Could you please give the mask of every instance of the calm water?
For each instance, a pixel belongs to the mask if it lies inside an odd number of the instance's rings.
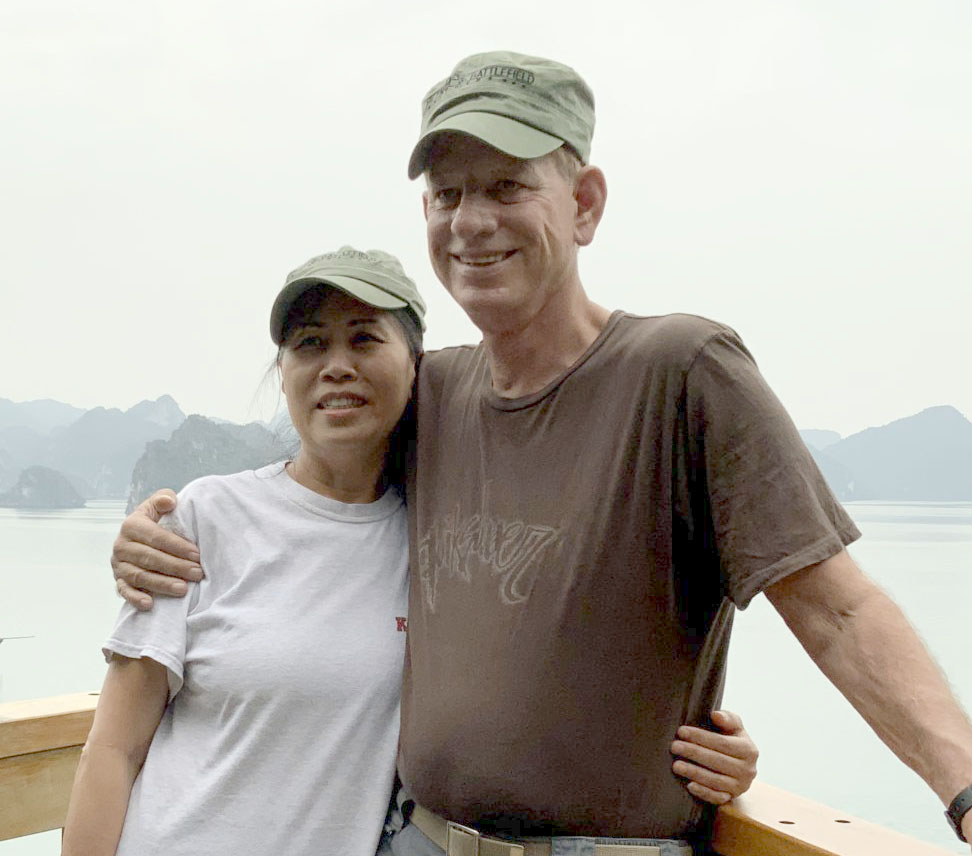
[[[947,830],[936,798],[877,741],[847,704],[813,666],[764,599],[760,598],[736,620],[726,704],[741,713],[761,748],[761,779],[961,853],[965,852]],[[22,512],[0,508],[0,636],[35,635],[30,639],[0,644],[0,701],[97,690],[105,673],[99,646],[118,609],[106,558],[123,512],[123,503],[91,502],[88,508],[63,512]],[[852,550],[865,569],[898,599],[944,667],[964,704],[972,706],[972,665],[964,655],[967,645],[967,604],[972,601],[972,504],[916,505],[867,503],[848,506],[865,536]],[[0,844],[0,856],[55,856],[59,851],[59,832]]]

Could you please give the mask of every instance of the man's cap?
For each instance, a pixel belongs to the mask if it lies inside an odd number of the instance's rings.
[[[360,251],[346,245],[335,251],[315,256],[289,274],[282,289],[276,298],[271,311],[270,330],[272,339],[278,346],[283,343],[284,329],[289,312],[294,304],[308,289],[322,285],[332,286],[371,306],[386,310],[408,308],[423,331],[425,327],[424,318],[426,306],[415,284],[405,273],[398,259],[390,254],[377,250]]]
[[[505,51],[474,54],[459,62],[449,77],[432,88],[423,99],[420,138],[412,152],[408,168],[409,179],[414,179],[425,171],[430,150],[437,135],[447,131],[469,134],[513,157],[529,159],[547,154],[567,143],[584,163],[588,163],[595,121],[593,92],[573,68],[551,60]]]

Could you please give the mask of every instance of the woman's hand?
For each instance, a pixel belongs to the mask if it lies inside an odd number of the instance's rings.
[[[711,720],[718,731],[684,725],[679,728],[670,750],[676,757],[672,767],[675,774],[688,780],[686,786],[690,793],[699,799],[719,806],[746,792],[755,778],[758,749],[745,730],[741,719],[737,714],[726,711],[712,711]]]

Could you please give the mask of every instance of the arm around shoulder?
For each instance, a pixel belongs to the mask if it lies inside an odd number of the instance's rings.
[[[151,593],[180,597],[187,593],[186,580],[199,580],[202,575],[199,553],[195,545],[160,525],[159,521],[163,515],[175,509],[177,500],[173,491],[165,489],[155,492],[126,517],[113,547],[111,563],[119,594],[136,608],[142,610],[150,609],[153,604]]]
[[[119,841],[132,786],[145,758],[151,741],[165,708],[168,694],[167,672],[164,666],[148,658],[135,660],[116,656],[110,664],[89,735],[81,756],[71,795],[63,841],[62,856],[113,856]]]

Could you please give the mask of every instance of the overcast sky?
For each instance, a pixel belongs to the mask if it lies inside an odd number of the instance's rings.
[[[576,67],[596,91],[599,120],[591,159],[608,174],[609,205],[594,244],[581,253],[582,280],[597,302],[646,315],[687,310],[736,327],[799,426],[853,432],[947,402],[972,418],[969,354],[972,265],[972,5],[965,0],[738,0],[723,2],[534,0],[512,6],[466,2],[323,2],[2,0],[0,18],[0,396],[17,400],[51,397],[83,407],[123,407],[170,392],[184,410],[241,421],[268,417],[274,401],[254,398],[272,351],[267,330],[268,309],[287,272],[310,256],[348,243],[398,254],[429,300],[430,346],[478,340],[477,333],[442,290],[426,260],[419,185],[404,176],[424,92],[466,54],[498,47],[555,57]]]

